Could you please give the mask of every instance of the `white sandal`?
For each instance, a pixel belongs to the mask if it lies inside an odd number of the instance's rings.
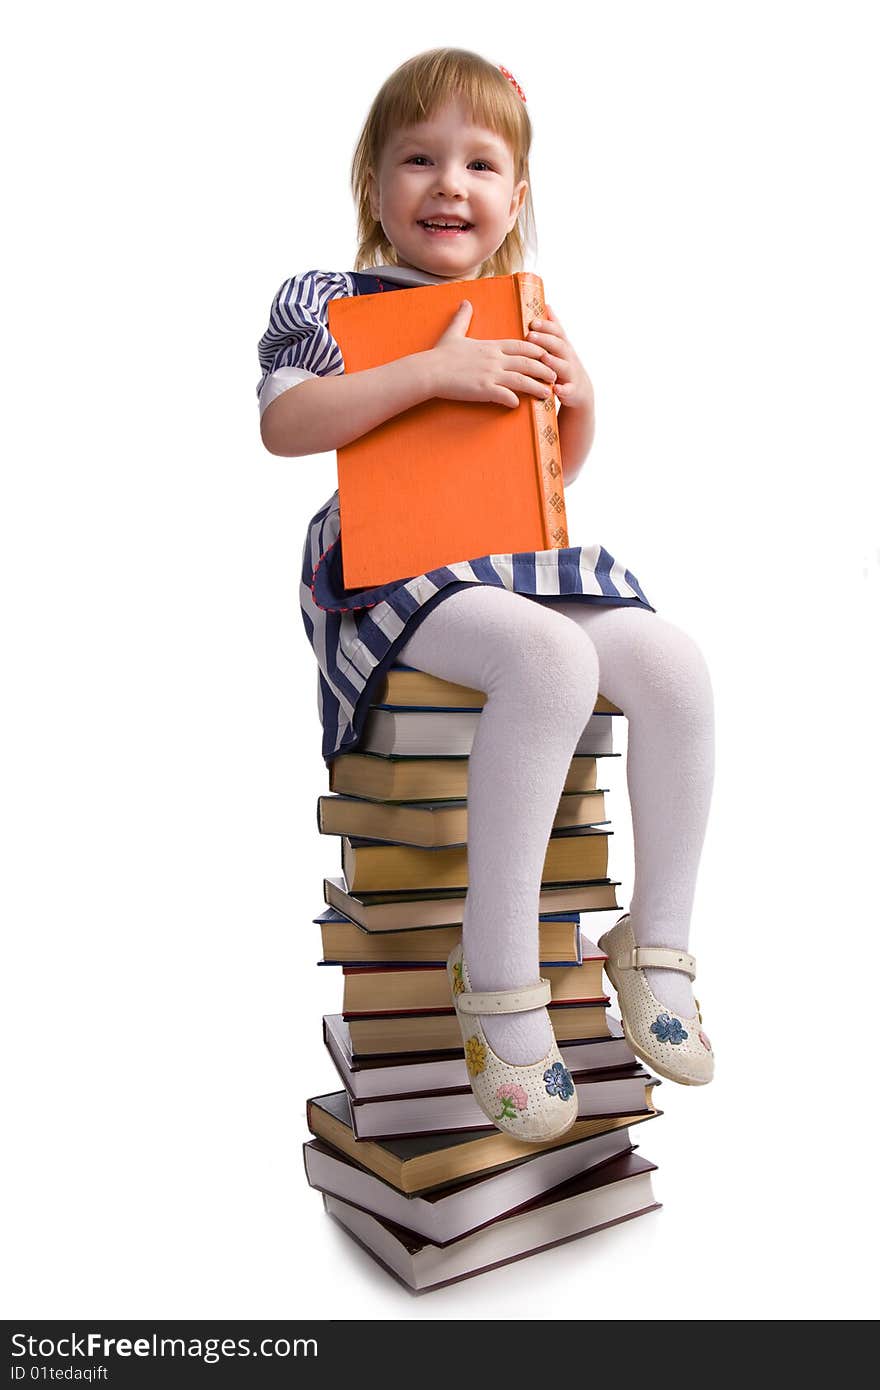
[[[503,1061],[490,1047],[478,1016],[532,1010],[547,1004],[551,996],[549,981],[545,979],[517,990],[472,992],[461,943],[449,955],[447,966],[453,1002],[461,1030],[469,1079],[476,1100],[484,1114],[502,1131],[522,1140],[536,1143],[559,1138],[574,1124],[578,1114],[578,1099],[574,1082],[555,1041],[544,1058],[534,1064],[518,1065]]]
[[[714,1055],[710,1041],[702,1026],[702,1017],[697,1000],[697,1014],[692,1018],[684,1018],[662,1004],[649,987],[643,967],[670,968],[680,970],[695,979],[696,963],[694,956],[675,948],[636,945],[629,920],[629,914],[625,914],[610,931],[601,936],[597,945],[608,957],[605,969],[616,991],[625,1035],[633,1051],[662,1077],[682,1084],[699,1085],[711,1082],[714,1074]]]

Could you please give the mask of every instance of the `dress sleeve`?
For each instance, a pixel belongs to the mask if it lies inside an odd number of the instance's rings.
[[[339,347],[329,330],[327,322],[327,307],[331,299],[353,295],[354,283],[348,273],[313,270],[290,277],[282,284],[273,300],[269,315],[269,324],[258,345],[258,354],[262,374],[257,390],[260,413],[282,392],[313,377],[342,374],[345,367]]]

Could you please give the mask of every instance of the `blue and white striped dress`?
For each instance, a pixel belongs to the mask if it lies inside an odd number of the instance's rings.
[[[487,584],[525,594],[540,602],[577,598],[593,604],[640,606],[654,611],[634,576],[600,545],[485,556],[437,568],[428,573],[365,590],[345,590],[341,567],[339,495],[337,491],[309,522],[303,552],[300,599],[303,622],[318,663],[318,707],[323,729],[322,755],[328,764],[339,754],[356,750],[370,703],[385,672],[427,613],[446,597],[470,584]],[[307,271],[285,280],[272,302],[268,326],[257,347],[262,375],[257,390],[261,414],[279,394],[312,377],[344,373],[343,357],[327,326],[327,306],[330,299],[440,282],[440,278],[411,268],[383,266],[369,272]]]

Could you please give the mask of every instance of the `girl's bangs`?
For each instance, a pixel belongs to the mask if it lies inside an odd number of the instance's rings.
[[[507,91],[477,69],[457,64],[396,73],[393,89],[385,92],[376,134],[380,150],[392,134],[429,120],[451,100],[460,99],[472,122],[491,130],[505,140],[519,163],[525,143],[522,116],[513,108]]]

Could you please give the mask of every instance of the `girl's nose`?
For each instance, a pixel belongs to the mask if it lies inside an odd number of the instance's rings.
[[[462,195],[464,180],[462,170],[450,169],[438,169],[435,181],[435,189],[439,194],[449,197]]]

